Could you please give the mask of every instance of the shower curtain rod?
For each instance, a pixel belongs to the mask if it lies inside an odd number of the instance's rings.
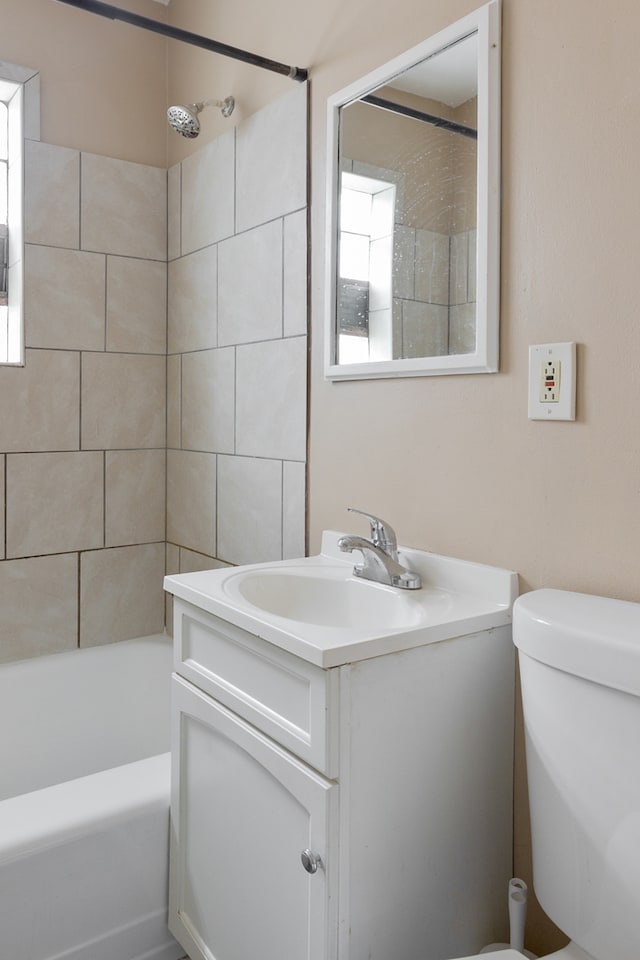
[[[308,77],[307,69],[287,65],[208,38],[122,9],[98,0],[55,0],[55,2],[63,3],[114,20],[119,20],[144,29],[232,58],[278,73],[299,82],[305,81]]]
[[[476,130],[453,121],[435,116],[405,105],[396,103],[373,95],[368,95],[360,98],[362,102],[405,116],[422,121],[469,138],[477,140],[478,135]]]

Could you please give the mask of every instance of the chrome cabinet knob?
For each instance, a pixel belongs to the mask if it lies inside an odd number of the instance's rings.
[[[322,862],[320,857],[307,848],[301,852],[301,861],[304,868],[309,874],[315,874]]]

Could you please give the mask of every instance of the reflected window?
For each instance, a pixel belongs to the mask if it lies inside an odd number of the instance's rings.
[[[23,107],[23,83],[3,79],[0,67],[0,364],[20,364],[22,360],[22,195]]]
[[[341,363],[366,362],[370,360],[388,359],[392,358],[392,295],[393,237],[396,188],[394,184],[344,171],[341,178],[338,283],[338,349]]]

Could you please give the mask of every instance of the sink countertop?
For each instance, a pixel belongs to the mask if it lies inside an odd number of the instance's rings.
[[[312,557],[207,570],[164,577],[164,586],[166,591],[313,664],[327,668],[473,633],[511,623],[512,606],[518,594],[518,578],[516,573],[498,568],[441,556],[399,546],[400,561],[421,575],[423,587],[416,591],[403,591],[396,588],[376,585],[382,590],[402,594],[407,603],[419,607],[421,622],[411,626],[396,627],[383,625],[378,629],[372,627],[330,626],[304,622],[266,612],[241,599],[232,588],[234,579],[251,572],[286,571],[313,576],[314,572],[349,579],[354,563],[354,556],[342,553],[336,544],[342,532],[324,530],[320,554]]]

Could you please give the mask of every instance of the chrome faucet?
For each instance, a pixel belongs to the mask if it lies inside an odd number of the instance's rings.
[[[359,536],[345,535],[338,540],[339,549],[344,552],[360,551],[363,556],[363,563],[355,566],[353,571],[355,576],[403,589],[419,589],[422,585],[419,575],[402,566],[398,559],[397,540],[395,532],[389,524],[377,517],[348,506],[348,511],[364,516],[369,520],[371,529],[371,541]]]

